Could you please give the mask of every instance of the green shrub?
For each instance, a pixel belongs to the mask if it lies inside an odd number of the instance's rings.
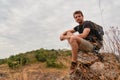
[[[0,59],[0,65],[3,64],[7,63],[7,59]]]
[[[46,62],[47,67],[56,67],[57,65],[56,61],[53,59],[48,59]]]
[[[71,51],[66,51],[65,55],[67,56],[71,56]]]
[[[41,50],[36,52],[36,56],[35,56],[38,61],[43,62],[47,61],[47,59],[57,59],[57,52],[56,51],[44,50],[43,49]]]
[[[66,67],[61,63],[56,63],[58,62],[54,59],[47,59],[46,64],[47,67],[56,68],[61,68]]]
[[[41,62],[46,62],[46,66],[48,67],[57,68],[62,68],[64,65],[61,63],[57,63],[57,57],[61,55],[58,54],[58,51],[51,49],[53,50],[47,50],[41,49],[38,51],[36,51],[36,59]]]
[[[18,61],[14,61],[8,60],[8,64],[9,68],[14,69],[19,67],[20,65]]]
[[[13,69],[16,68],[17,68],[24,65],[28,63],[29,59],[22,54],[20,54],[15,56],[13,55],[8,58],[8,66]]]
[[[46,54],[44,51],[38,51],[37,53],[36,51],[36,56],[35,56],[37,60],[41,62],[45,62],[46,60],[47,55]]]

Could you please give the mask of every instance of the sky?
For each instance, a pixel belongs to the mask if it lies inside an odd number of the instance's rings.
[[[83,12],[85,21],[86,20],[90,20],[95,22],[104,27],[104,30],[106,30],[111,26],[118,26],[120,25],[119,20],[120,22],[120,0],[45,0],[0,0],[0,58],[5,58],[11,56],[9,55],[14,55],[20,53],[22,53],[38,49],[42,48],[49,49],[59,49],[70,48],[69,43],[68,45],[67,41],[62,41],[62,43],[59,39],[60,34],[65,31],[69,29],[71,29],[77,25],[78,25],[74,20],[73,16],[73,12],[77,10],[81,10]]]

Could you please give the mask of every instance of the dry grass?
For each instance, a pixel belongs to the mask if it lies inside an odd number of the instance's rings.
[[[47,68],[45,63],[38,62],[26,65],[18,69],[14,69],[14,70],[8,68],[8,66],[6,64],[2,65],[0,65],[0,73],[4,74],[3,73],[7,75],[2,77],[1,76],[0,80],[33,80],[37,78],[38,77],[45,78],[45,79],[50,78],[48,77],[55,76],[56,78],[59,77],[57,78],[65,76],[67,73],[69,68],[68,68],[69,66],[70,58],[68,57],[65,58],[60,56],[61,57],[59,57],[57,62],[61,62],[67,67],[63,68],[59,68],[61,69],[55,68]],[[46,78],[44,77],[46,76]]]

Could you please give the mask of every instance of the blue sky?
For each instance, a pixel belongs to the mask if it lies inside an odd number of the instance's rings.
[[[78,10],[82,10],[84,14],[85,20],[90,20],[95,22],[103,26],[104,26],[104,30],[106,30],[111,26],[118,26],[120,25],[119,21],[120,21],[119,15],[120,17],[120,10],[119,12],[120,4],[120,0],[100,0],[100,8],[99,5],[99,0],[68,0],[45,0],[47,1],[41,0],[0,0],[0,47],[0,58],[3,58],[8,57],[11,55],[12,55],[29,51],[38,49],[43,48],[49,49],[70,48],[70,47],[66,41],[62,42],[59,39],[59,35],[64,31],[68,29],[70,29],[77,25],[77,24],[74,20],[72,15],[74,11]],[[102,11],[102,17],[104,18],[101,18],[101,13]]]

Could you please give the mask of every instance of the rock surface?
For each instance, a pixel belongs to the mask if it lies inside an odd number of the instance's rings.
[[[79,53],[78,56],[78,65],[74,73],[72,74],[68,77],[63,78],[62,80],[120,80],[120,62],[117,60],[116,55],[112,54],[103,53],[99,54],[87,53]]]

